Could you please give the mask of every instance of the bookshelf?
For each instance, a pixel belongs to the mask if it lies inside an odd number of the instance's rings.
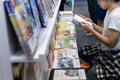
[[[40,31],[41,36],[40,37],[39,41],[39,45],[33,57],[29,58],[23,55],[19,56],[17,56],[13,55],[14,49],[14,38],[13,36],[9,34],[9,30],[8,28],[9,22],[6,17],[5,9],[3,3],[4,0],[1,0],[0,3],[0,26],[3,26],[1,27],[0,28],[0,54],[1,52],[0,61],[0,80],[13,80],[12,69],[11,63],[18,62],[34,62],[38,61],[43,64],[41,66],[42,69],[40,70],[43,70],[43,74],[40,74],[43,76],[42,79],[42,80],[46,80],[47,79],[45,75],[44,77],[44,70],[47,68],[48,68],[46,64],[48,63],[44,61],[45,57],[45,56],[47,52],[47,51],[51,36],[54,26],[54,25],[56,21],[57,16],[59,9],[59,7],[61,0],[58,1],[57,7],[55,7],[55,11],[52,18],[49,19],[48,26],[47,28],[41,28]]]
[[[1,14],[0,19],[1,17],[0,22],[0,26],[3,26],[1,27],[0,28],[0,54],[1,52],[0,61],[0,80],[13,80],[12,76],[11,72],[12,74],[10,59],[10,49],[9,40],[8,33],[7,24],[7,20],[5,16],[5,9],[4,9],[2,0],[0,2],[0,16]]]

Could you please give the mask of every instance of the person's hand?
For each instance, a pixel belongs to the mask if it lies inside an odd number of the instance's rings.
[[[92,23],[94,22],[89,18],[86,17],[82,15],[79,16],[81,17],[87,21],[88,21]]]
[[[80,22],[81,25],[84,30],[90,32],[92,28],[92,26],[85,22]]]

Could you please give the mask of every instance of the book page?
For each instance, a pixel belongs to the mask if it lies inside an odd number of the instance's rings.
[[[81,17],[77,15],[75,15],[73,19],[74,20],[80,22],[86,22],[90,25],[92,26],[92,23],[88,21],[87,21]]]

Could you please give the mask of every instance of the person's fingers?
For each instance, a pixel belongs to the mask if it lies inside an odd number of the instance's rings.
[[[86,22],[79,22],[82,24],[86,24]]]
[[[84,19],[86,19],[86,17],[82,15],[79,16],[82,17]]]

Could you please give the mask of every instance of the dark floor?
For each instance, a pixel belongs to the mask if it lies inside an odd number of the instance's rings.
[[[96,43],[97,41],[95,37],[93,36],[87,36],[86,33],[81,29],[83,28],[76,27],[77,38],[77,42],[78,46],[79,47],[87,45],[91,45]],[[87,0],[75,0],[74,5],[74,9],[73,13],[76,14],[80,15],[80,14],[85,16],[88,17],[89,17],[88,9],[87,4]],[[97,80],[95,76],[95,67],[92,67],[91,69],[86,72],[87,76],[87,80]],[[69,5],[65,5],[65,10],[69,11],[70,9],[71,11],[71,6]]]

